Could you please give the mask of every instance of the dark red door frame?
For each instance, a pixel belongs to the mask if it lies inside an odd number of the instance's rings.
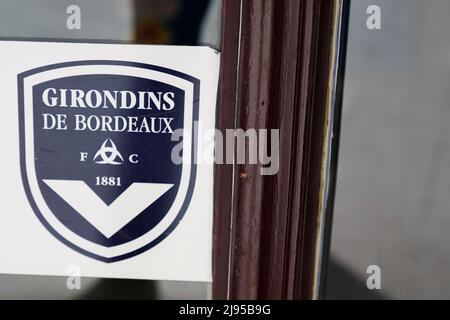
[[[261,176],[259,165],[216,165],[215,180],[215,213],[213,267],[213,297],[220,299],[284,299],[317,298],[327,243],[326,236],[329,216],[332,206],[336,136],[332,139],[339,98],[338,92],[339,48],[342,16],[347,4],[340,0],[223,0],[222,57],[217,127],[223,132],[231,128],[280,129],[280,170],[275,176]]]

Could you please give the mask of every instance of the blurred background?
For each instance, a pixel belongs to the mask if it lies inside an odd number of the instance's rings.
[[[351,6],[340,149],[331,250],[326,294],[328,298],[384,299],[450,299],[450,136],[450,68],[450,0],[371,0],[353,0]],[[368,5],[378,5],[381,9],[382,30],[368,30],[366,26]],[[381,290],[368,290],[366,284],[368,265],[378,265],[381,269]]]
[[[108,42],[177,45],[207,45],[217,49],[220,45],[221,0],[197,0],[193,1],[183,0],[20,0],[0,0],[0,36],[9,38],[53,40],[71,40],[93,42]],[[68,16],[66,9],[71,5],[77,5],[81,8],[82,25],[80,30],[71,30],[65,27]]]

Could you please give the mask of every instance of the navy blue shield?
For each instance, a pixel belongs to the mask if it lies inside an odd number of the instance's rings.
[[[23,182],[30,203],[36,215],[45,227],[58,239],[71,248],[85,255],[104,262],[112,262],[130,258],[155,246],[168,236],[181,221],[189,204],[195,183],[196,170],[195,123],[198,119],[198,106],[200,81],[188,75],[166,68],[138,63],[114,61],[80,61],[47,66],[25,72],[18,76],[21,165]]]

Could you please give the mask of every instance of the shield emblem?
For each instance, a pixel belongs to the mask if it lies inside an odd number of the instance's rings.
[[[37,217],[49,232],[69,247],[87,256],[108,263],[130,258],[152,248],[166,238],[181,221],[190,202],[196,178],[195,128],[194,124],[198,119],[198,109],[200,81],[186,74],[162,67],[138,63],[117,61],[83,61],[44,66],[18,75],[20,143],[22,178],[28,199]],[[182,161],[173,161],[174,151]],[[180,130],[184,133],[177,138],[173,135]]]

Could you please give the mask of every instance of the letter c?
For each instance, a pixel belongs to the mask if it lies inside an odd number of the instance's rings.
[[[138,156],[137,154],[133,154],[129,156],[129,160],[131,163],[136,164],[138,163]]]

